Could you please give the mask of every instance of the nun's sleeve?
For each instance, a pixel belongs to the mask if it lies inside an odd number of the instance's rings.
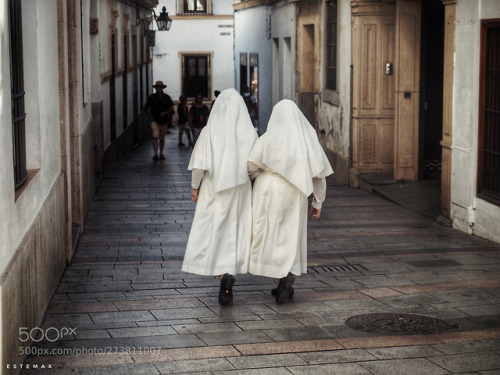
[[[197,189],[199,188],[204,174],[204,170],[193,168],[192,171],[192,180],[191,185],[192,189]]]
[[[247,162],[247,168],[248,174],[249,176],[252,181],[262,172],[262,169],[252,162],[248,161]]]
[[[322,204],[324,201],[326,197],[326,181],[325,177],[316,177],[314,178],[313,179],[313,193],[314,197],[312,202],[312,206],[316,209],[321,210]]]

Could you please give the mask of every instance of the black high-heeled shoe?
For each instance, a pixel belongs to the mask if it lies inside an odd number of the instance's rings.
[[[232,305],[233,303],[233,294],[232,289],[234,285],[235,281],[235,279],[232,275],[225,273],[222,278],[221,282],[219,294],[219,303],[221,306],[225,306]]]
[[[280,304],[284,303],[289,297],[295,280],[295,276],[289,272],[287,276],[283,278],[281,278],[277,288],[276,295],[276,301],[279,305]]]
[[[288,297],[289,300],[293,300],[294,292],[294,288],[292,287],[290,291],[290,293]],[[278,288],[273,288],[271,291],[272,295],[275,296],[277,295]]]

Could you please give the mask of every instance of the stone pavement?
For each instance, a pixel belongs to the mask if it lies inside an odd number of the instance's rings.
[[[39,353],[26,359],[24,374],[227,374],[231,375],[332,374],[405,374],[500,374],[500,245],[438,225],[430,218],[413,213],[377,196],[328,181],[328,192],[321,219],[309,225],[309,265],[307,274],[297,278],[293,302],[277,305],[270,293],[276,281],[250,275],[236,275],[234,307],[218,306],[218,278],[184,274],[180,269],[195,206],[190,199],[190,175],[186,169],[190,154],[190,148],[178,149],[175,132],[167,136],[167,161],[153,163],[150,143],[145,144],[105,174],[85,224],[85,230],[72,263],[67,268],[40,327],[46,337],[35,346]]]

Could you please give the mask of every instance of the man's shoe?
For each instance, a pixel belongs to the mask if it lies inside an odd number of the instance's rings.
[[[165,160],[165,157],[162,153],[160,156],[160,160]]]
[[[181,142],[179,142],[178,145],[178,147],[185,147],[185,144]]]
[[[281,278],[279,283],[278,286],[276,294],[276,302],[279,304],[283,304],[289,297],[295,280],[295,276],[289,272],[287,276],[283,278]]]
[[[225,306],[232,305],[233,303],[233,296],[232,289],[234,285],[235,281],[235,279],[232,275],[225,273],[222,278],[221,282],[219,294],[219,303],[221,306]]]
[[[157,155],[154,155],[152,159],[153,159],[156,163],[159,159]]]

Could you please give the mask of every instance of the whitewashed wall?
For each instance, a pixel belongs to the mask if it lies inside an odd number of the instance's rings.
[[[48,0],[41,4],[35,0],[23,1],[22,6],[24,14],[23,21],[25,88],[27,169],[39,169],[38,173],[16,202],[15,197],[13,163],[11,97],[9,54],[9,32],[2,32],[0,49],[3,61],[0,79],[0,117],[2,125],[0,129],[0,157],[2,161],[0,168],[0,211],[2,215],[0,222],[0,274],[4,271],[41,208],[60,171],[60,150],[58,70],[56,0]],[[3,0],[0,3],[0,22],[2,30],[8,30],[8,22],[7,1]]]
[[[455,41],[456,47],[454,73],[453,104],[453,132],[451,194],[451,216],[455,227],[467,232],[472,233],[500,242],[500,208],[476,197],[476,188],[478,141],[479,58],[480,36],[480,20],[500,18],[500,3],[496,0],[458,0],[456,10],[456,28]]]
[[[267,7],[263,5],[255,7],[236,11],[234,16],[235,28],[234,72],[236,85],[239,85],[239,60],[240,52],[253,53],[258,53],[259,63],[259,133],[262,134],[266,129],[272,109],[272,91],[273,87],[272,56],[272,50],[271,39],[266,38],[267,26],[266,19],[269,13]],[[236,87],[239,92],[241,87]]]
[[[351,125],[351,99],[350,99],[352,87],[351,80],[351,48],[352,44],[351,29],[351,6],[349,0],[338,0],[338,36],[337,40],[338,46],[337,64],[338,68],[337,83],[337,93],[330,90],[322,90],[319,103],[318,112],[318,129],[325,131],[324,147],[331,151],[336,155],[337,160],[334,166],[337,179],[344,183],[348,184],[348,169],[350,149]],[[326,60],[325,54],[326,38],[323,42],[322,71],[325,72]],[[322,87],[324,87],[324,73],[322,76]]]
[[[166,1],[160,1],[155,11],[158,17],[164,5],[173,21],[169,31],[156,31],[155,46],[153,50],[153,82],[161,80],[168,86],[165,92],[171,96],[174,101],[178,99],[181,94],[181,81],[182,77],[181,66],[181,55],[188,53],[206,53],[211,55],[211,96],[214,90],[221,90],[234,87],[233,38],[232,0],[213,0],[213,16],[186,17],[176,16],[177,10],[177,1],[173,0]],[[154,93],[153,87],[148,87],[149,93]],[[221,33],[229,33],[229,35],[221,35]]]
[[[275,4],[268,12],[271,16],[271,32],[272,40],[277,40],[279,46],[278,51],[273,52],[273,106],[279,101],[283,99],[295,100],[295,75],[296,37],[295,28],[296,24],[295,11],[295,4],[292,4],[287,1],[282,1]]]

